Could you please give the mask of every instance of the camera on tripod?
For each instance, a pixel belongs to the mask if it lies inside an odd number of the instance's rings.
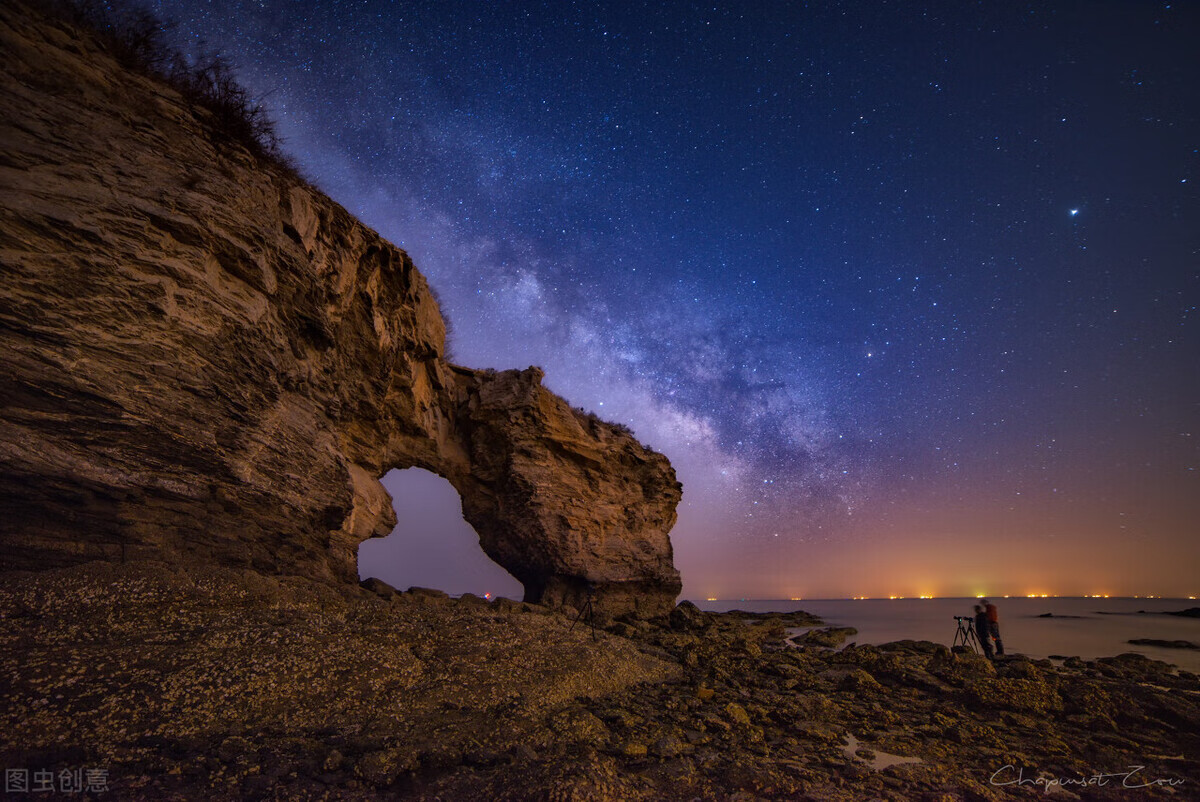
[[[592,634],[593,640],[597,639],[595,628],[595,612],[593,601],[596,588],[593,582],[589,581],[585,581],[583,587],[586,594],[586,600],[579,610],[570,628],[572,632],[574,627],[581,619],[585,619],[590,626]]]
[[[976,630],[973,616],[954,616],[957,628],[952,649],[962,646],[973,652],[977,652],[982,649]]]

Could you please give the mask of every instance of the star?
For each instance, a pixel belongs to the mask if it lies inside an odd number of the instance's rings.
[[[1195,465],[1193,448],[1173,434],[1193,427],[1195,320],[1185,311],[1172,341],[1151,346],[1165,329],[1166,298],[1182,298],[1195,261],[1190,223],[1198,214],[1190,106],[1176,102],[1177,87],[1200,83],[1192,36],[1200,11],[1162,27],[1156,4],[1123,4],[1120,13],[1099,17],[1078,4],[1051,1],[1063,30],[1079,29],[1070,75],[1046,75],[1032,104],[1023,65],[1057,62],[1057,37],[1027,37],[1025,14],[1004,5],[985,34],[970,7],[948,4],[937,32],[907,3],[861,13],[886,48],[911,55],[905,70],[861,56],[859,41],[839,35],[842,16],[788,3],[738,21],[738,36],[693,38],[688,32],[709,22],[688,4],[605,4],[588,25],[571,7],[526,16],[507,4],[479,4],[478,24],[464,25],[453,4],[309,3],[296,25],[277,26],[283,0],[229,0],[241,13],[214,13],[208,0],[153,0],[186,43],[205,39],[227,54],[278,114],[289,152],[315,181],[391,241],[402,242],[453,320],[455,361],[481,369],[542,365],[548,386],[571,403],[621,421],[670,459],[686,491],[674,538],[687,589],[729,582],[743,593],[766,594],[782,565],[807,566],[827,594],[863,593],[862,583],[922,568],[965,514],[976,503],[982,582],[1023,576],[1030,558],[997,559],[1013,530],[1056,531],[1087,554],[1124,553],[1117,533],[1095,527],[1117,504],[1154,501],[1163,512],[1156,553],[1188,552],[1198,503],[1166,464]],[[1174,80],[1116,94],[1105,77],[1112,62],[1152,60]],[[1035,224],[1071,194],[1103,210],[1103,225]],[[961,82],[947,67],[983,46],[1010,46],[1015,57]],[[813,568],[867,546],[897,556],[849,577]],[[1196,591],[1183,559],[1169,566],[1145,563],[1146,580],[1185,596]],[[1139,169],[1115,173],[1073,134],[1085,127],[1115,152],[1138,154]],[[1022,434],[1066,428],[1050,467],[1025,453]],[[1070,489],[1076,507],[1015,494],[1016,481]],[[1115,387],[1139,387],[1147,414],[1131,417],[1113,400]],[[1022,410],[1003,436],[977,422],[1002,410]],[[800,550],[798,532],[820,530],[823,554]],[[1000,493],[1020,501],[1019,512],[993,520]],[[1102,577],[1126,576],[1125,565],[1097,565]],[[957,443],[952,459],[932,458],[941,442]],[[981,118],[973,110],[991,98],[998,113]],[[1009,145],[981,159],[981,141]],[[1133,126],[1150,109],[1161,123]],[[1094,428],[1122,433],[1096,443]],[[1075,224],[1084,207],[1063,209]],[[752,540],[775,551],[740,548]]]

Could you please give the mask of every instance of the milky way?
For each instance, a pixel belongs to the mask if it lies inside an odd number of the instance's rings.
[[[312,181],[411,255],[442,297],[456,360],[475,367],[545,367],[547,385],[575,404],[632,427],[640,439],[671,457],[686,490],[674,541],[687,595],[817,596],[1025,592],[1197,594],[1200,573],[1198,456],[1200,244],[1198,8],[1148,3],[747,4],[158,1],[184,48],[222,50],[272,111],[289,152]]]

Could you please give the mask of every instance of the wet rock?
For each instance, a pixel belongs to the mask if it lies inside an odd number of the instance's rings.
[[[1195,643],[1183,640],[1170,640],[1143,638],[1132,639],[1127,642],[1133,645],[1141,645],[1158,647],[1163,648],[1188,649],[1200,649],[1200,644]]]
[[[1149,658],[1140,654],[1130,652],[1111,657],[1102,657],[1094,661],[1098,669],[1103,673],[1111,676],[1135,678],[1149,678],[1172,673],[1173,668],[1170,664]]]

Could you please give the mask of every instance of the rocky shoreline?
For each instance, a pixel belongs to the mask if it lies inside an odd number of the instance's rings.
[[[788,629],[821,623],[807,614],[703,613],[686,602],[661,620],[610,620],[592,631],[572,613],[506,600],[452,599],[436,591],[393,592],[384,585],[338,588],[308,580],[223,569],[93,563],[39,574],[5,574],[0,582],[0,663],[4,677],[1,752],[5,769],[104,771],[105,799],[653,799],[970,800],[1043,797],[1048,789],[1089,799],[1188,798],[1200,782],[1200,678],[1135,654],[1055,665],[1014,656],[994,663],[926,641],[832,649],[787,644]]]

